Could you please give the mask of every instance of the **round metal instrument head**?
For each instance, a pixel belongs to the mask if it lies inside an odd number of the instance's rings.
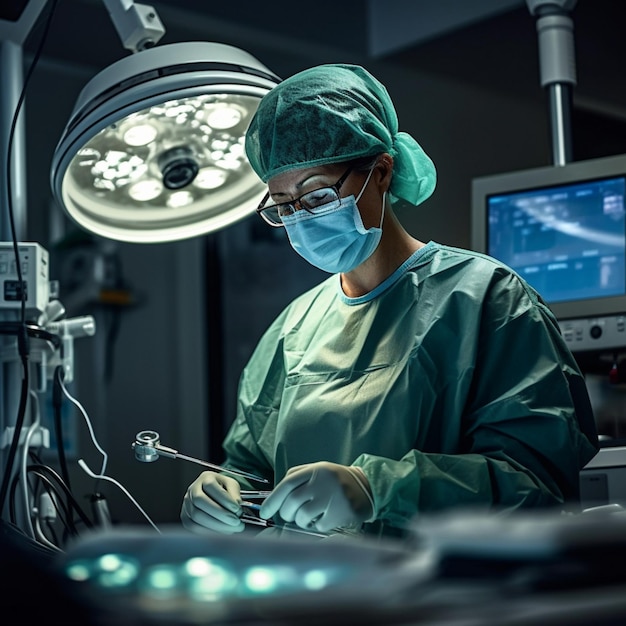
[[[136,438],[136,442],[141,445],[158,445],[160,442],[160,438],[159,434],[155,431],[149,430],[144,430],[137,433]]]
[[[159,452],[153,447],[160,443],[160,438],[158,432],[147,430],[139,432],[136,436],[136,439],[132,446],[135,452],[136,459],[142,462],[153,462],[157,460],[159,456]]]

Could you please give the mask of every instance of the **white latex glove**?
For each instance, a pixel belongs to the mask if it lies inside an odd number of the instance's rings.
[[[324,533],[333,529],[358,524],[369,519],[373,514],[374,506],[368,482],[363,472],[358,468],[327,462],[318,462],[290,468],[282,480],[264,502],[260,510],[260,518],[271,519],[277,512],[285,522],[292,522],[304,529],[314,529]]]
[[[200,533],[208,529],[225,534],[231,534],[243,531],[245,526],[239,517],[242,513],[240,489],[240,485],[234,478],[210,471],[206,471],[201,474],[189,487],[183,499],[180,517],[183,526],[189,530]]]

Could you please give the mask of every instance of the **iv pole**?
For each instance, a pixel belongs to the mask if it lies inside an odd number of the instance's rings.
[[[548,90],[552,146],[553,165],[561,167],[572,160],[571,115],[572,88],[576,83],[576,74],[573,32],[573,21],[569,14],[578,0],[526,0],[530,12],[536,19],[539,49],[541,86]]]

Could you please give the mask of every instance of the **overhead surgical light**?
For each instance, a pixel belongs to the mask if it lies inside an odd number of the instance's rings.
[[[92,79],[82,91],[54,154],[51,175],[53,194],[70,217],[86,230],[107,238],[130,242],[161,242],[189,238],[222,228],[252,213],[265,192],[265,187],[251,169],[244,152],[245,132],[260,99],[281,80],[248,53],[229,45],[200,42],[186,42],[142,49],[108,67]]]

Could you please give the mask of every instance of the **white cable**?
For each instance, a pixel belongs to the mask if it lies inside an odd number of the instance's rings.
[[[62,381],[59,381],[61,389],[65,395],[79,410],[83,416],[89,430],[90,435],[95,447],[99,450],[103,457],[100,474],[96,474],[89,468],[83,459],[78,459],[78,464],[87,474],[96,479],[101,479],[112,483],[122,490],[125,494],[144,516],[147,520],[154,528],[157,532],[161,532],[144,510],[124,486],[114,479],[105,475],[108,457],[107,453],[104,450],[98,443],[95,436],[91,422],[87,413],[79,401],[74,398],[68,391]]]
[[[135,499],[121,483],[114,479],[103,474],[97,475],[89,468],[83,459],[79,459],[78,464],[87,474],[93,478],[105,480],[114,484],[123,491],[123,492],[138,509],[157,532],[161,532],[148,515]]]
[[[32,410],[34,417],[32,423],[29,427],[22,446],[22,454],[20,472],[20,479],[22,491],[22,495],[26,525],[31,538],[36,540],[35,530],[32,523],[29,488],[27,473],[28,456],[31,439],[36,431],[40,426],[40,419],[38,399],[36,393],[30,389],[29,394],[33,403]]]
[[[76,399],[69,393],[62,380],[59,379],[59,383],[62,390],[65,395],[80,411],[87,425],[92,441],[94,445],[102,455],[103,459],[100,472],[101,476],[105,474],[107,465],[108,455],[99,444],[96,439],[90,419],[86,411],[77,399]]]
[[[54,550],[54,551],[63,552],[63,551],[46,537],[41,526],[40,522],[39,517],[35,517],[35,529],[38,541],[47,547]]]

